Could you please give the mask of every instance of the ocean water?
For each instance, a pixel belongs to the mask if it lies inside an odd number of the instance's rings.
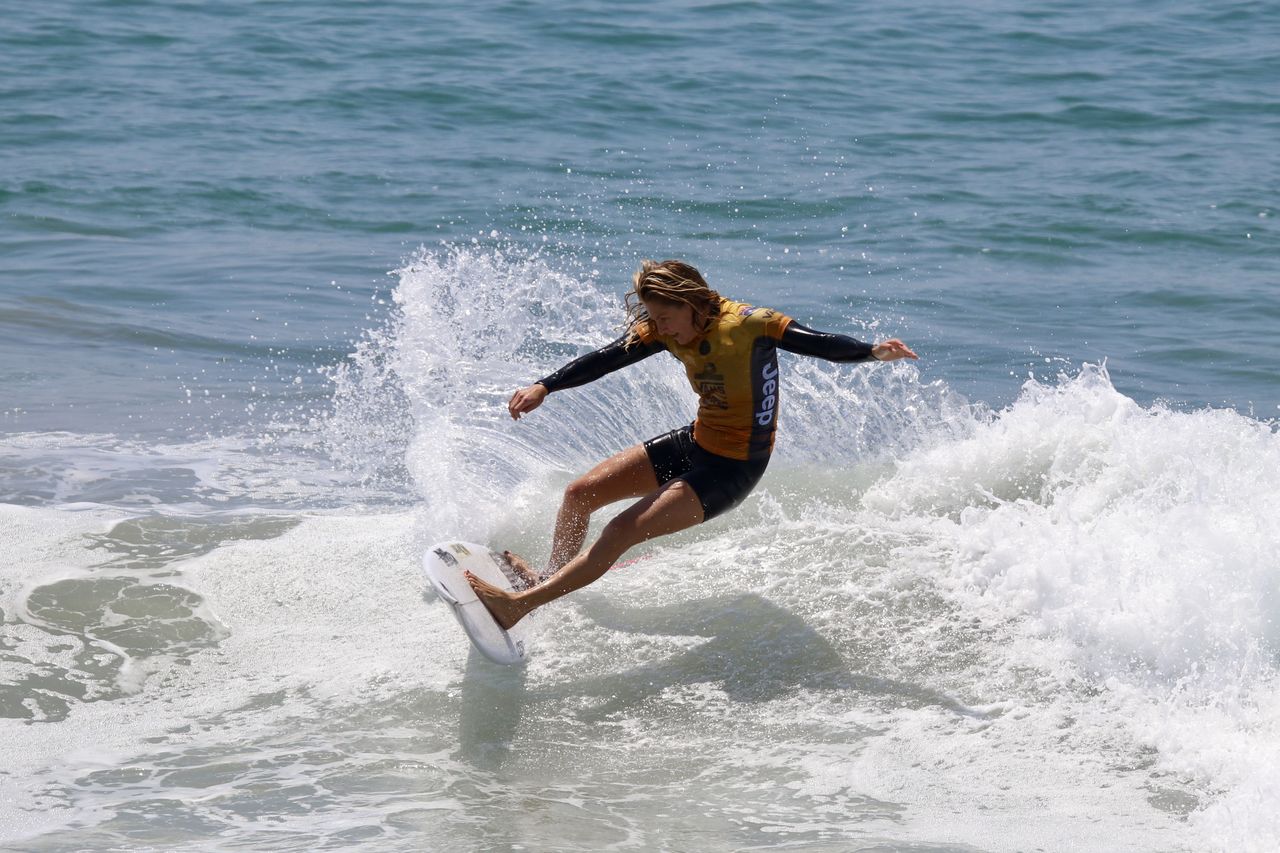
[[[1280,847],[1280,286],[1276,188],[1280,186],[1280,12],[1274,4],[904,3],[882,8],[820,2],[366,4],[59,0],[5,7],[0,39],[0,850],[1270,851]],[[518,424],[504,414],[511,391],[617,334],[629,274],[643,257],[689,259],[726,295],[778,308],[817,328],[909,342],[920,362],[840,366],[785,355],[779,447],[762,485],[734,514],[638,549],[600,582],[536,614],[536,653],[525,669],[498,669],[475,655],[418,570],[423,547],[449,536],[491,542],[545,560],[560,490],[598,459],[688,420],[695,404],[677,364],[661,357],[553,398]]]

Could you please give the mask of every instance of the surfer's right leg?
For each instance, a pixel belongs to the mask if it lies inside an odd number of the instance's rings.
[[[691,424],[670,431],[614,455],[571,483],[566,490],[557,520],[548,567],[543,577],[554,575],[582,551],[591,515],[603,507],[618,501],[645,496],[691,469],[694,446]]]
[[[557,518],[546,576],[554,574],[579,553],[585,541],[591,515],[601,508],[617,501],[645,496],[655,491],[659,485],[645,445],[639,444],[626,449],[605,460],[572,482],[566,489]]]
[[[541,584],[521,592],[508,592],[465,572],[468,582],[501,627],[507,630],[534,609],[589,584],[603,575],[620,556],[636,544],[694,526],[704,520],[704,509],[697,493],[684,480],[674,479],[625,510],[606,525],[595,542],[567,563],[561,570]]]

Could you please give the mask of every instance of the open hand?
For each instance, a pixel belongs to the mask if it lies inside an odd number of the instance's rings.
[[[905,358],[914,359],[919,357],[904,343],[898,339],[891,339],[880,343],[874,344],[872,352],[873,356],[880,361],[893,361]]]

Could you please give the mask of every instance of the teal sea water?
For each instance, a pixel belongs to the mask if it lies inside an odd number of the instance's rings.
[[[0,846],[16,850],[1248,850],[1280,847],[1280,342],[1280,212],[1280,10],[1272,3],[1057,4],[609,3],[53,2],[6,8],[0,36]],[[517,425],[502,407],[512,390],[616,334],[629,274],[644,257],[688,259],[725,295],[782,309],[814,328],[908,341],[919,363],[844,367],[785,357],[779,450],[761,487],[736,513],[636,552],[638,560],[540,615],[534,660],[522,671],[497,670],[475,657],[418,572],[421,548],[447,536],[502,544],[544,560],[560,490],[605,455],[687,421],[694,404],[680,371],[660,358],[560,396]]]

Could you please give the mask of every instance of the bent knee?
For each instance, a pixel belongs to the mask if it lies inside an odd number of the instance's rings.
[[[600,484],[591,478],[583,476],[573,481],[564,490],[564,501],[581,510],[592,512],[605,504],[600,497]]]
[[[686,481],[678,480],[662,489],[667,502],[656,513],[652,500],[641,501],[620,513],[608,522],[601,531],[600,540],[625,549],[640,542],[697,524],[703,520],[704,512],[696,491]]]
[[[634,518],[630,518],[628,512],[623,512],[606,523],[599,534],[598,541],[612,548],[623,550],[643,540],[643,536],[638,527]]]

